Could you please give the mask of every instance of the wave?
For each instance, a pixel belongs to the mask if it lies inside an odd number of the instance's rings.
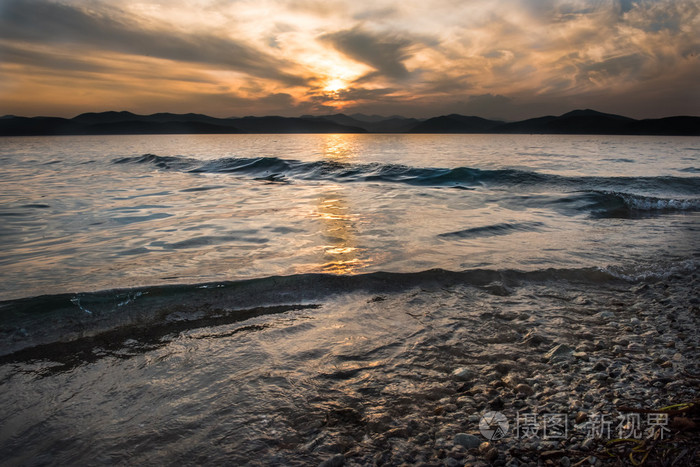
[[[317,308],[333,296],[355,292],[382,294],[405,291],[416,288],[446,287],[464,285],[482,288],[486,291],[508,289],[531,283],[557,282],[576,283],[597,287],[601,284],[628,282],[662,277],[662,272],[636,272],[598,268],[551,268],[531,271],[476,269],[457,272],[439,269],[410,273],[377,272],[351,276],[324,274],[303,274],[236,281],[200,284],[156,286],[85,293],[43,296],[0,302],[0,317],[4,323],[0,330],[0,363],[35,357],[37,353],[31,349],[41,346],[63,344],[75,341],[90,342],[119,339],[119,344],[129,338],[130,333],[136,335],[175,333],[199,327],[234,323],[258,316],[293,310],[309,310]],[[682,270],[695,270],[695,262],[680,266],[665,268],[676,273]]]
[[[438,237],[448,238],[452,237],[463,238],[473,238],[506,235],[517,232],[532,231],[538,230],[545,225],[541,222],[524,222],[522,223],[502,223],[485,226],[466,229],[458,231],[439,234]]]
[[[497,186],[541,185],[563,188],[567,190],[605,189],[649,190],[690,194],[700,194],[700,177],[678,177],[670,176],[648,177],[584,177],[564,176],[514,169],[483,169],[468,167],[445,168],[415,167],[398,164],[386,164],[378,163],[356,164],[328,161],[303,161],[273,157],[241,158],[225,158],[207,161],[178,156],[161,156],[146,154],[141,156],[120,158],[112,161],[116,164],[146,164],[155,166],[162,170],[174,170],[192,173],[229,174],[242,176],[254,179],[278,182],[287,182],[295,180],[330,180],[336,182],[381,182],[425,186],[464,188],[486,185]]]
[[[577,209],[589,212],[595,217],[608,218],[635,218],[655,216],[659,214],[675,212],[687,212],[700,210],[700,198],[663,198],[615,191],[593,190],[588,190],[579,194],[557,201],[561,203],[578,202]]]

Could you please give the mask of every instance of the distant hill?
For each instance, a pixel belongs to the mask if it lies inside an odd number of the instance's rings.
[[[365,129],[358,127],[350,127],[324,120],[312,121],[300,118],[270,117],[248,117],[236,119],[222,119],[194,113],[182,114],[160,113],[149,115],[140,115],[124,111],[119,112],[109,111],[98,113],[85,113],[70,119],[51,117],[37,117],[31,118],[10,116],[0,119],[0,136],[67,135],[130,134],[226,134],[249,133],[366,133]]]
[[[500,121],[456,114],[440,116],[423,120],[398,116],[385,117],[356,114],[351,115],[339,114],[320,116],[305,116],[296,118],[275,116],[232,118],[218,118],[192,113],[183,114],[159,113],[148,115],[140,115],[125,111],[117,112],[84,113],[71,119],[52,117],[19,117],[11,115],[0,117],[0,136],[68,135],[127,134],[200,134],[273,133],[474,133],[497,134],[558,134],[689,135],[700,136],[700,117],[690,116],[679,116],[656,119],[635,120],[627,117],[586,109],[572,111],[559,116],[546,116],[507,123]]]
[[[368,116],[361,114],[354,114],[350,116],[343,114],[333,114],[335,115],[315,116],[305,116],[301,118],[313,120],[324,120],[347,126],[358,127],[372,133],[404,133],[410,130],[421,121],[417,119],[397,116],[388,117]]]
[[[488,120],[479,117],[465,116],[455,114],[445,116],[435,117],[419,123],[409,130],[412,133],[488,133],[504,123],[501,121]]]
[[[268,117],[248,117],[232,119],[226,119],[245,132],[252,133],[367,133],[366,129],[356,126],[349,126],[322,119],[293,118],[273,116]]]
[[[500,125],[492,130],[493,133],[565,134],[652,135],[700,135],[700,117],[671,117],[659,119],[637,120],[622,116],[611,114],[607,114],[588,109],[569,112],[558,117],[548,116]]]

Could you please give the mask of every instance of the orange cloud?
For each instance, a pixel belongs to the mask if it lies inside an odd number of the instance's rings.
[[[0,99],[6,113],[63,115],[116,108],[142,112],[171,111],[195,111],[220,116],[251,114],[291,115],[341,110],[426,116],[452,112],[477,112],[486,117],[521,118],[548,111],[565,111],[573,107],[598,106],[601,110],[645,117],[698,112],[700,97],[693,82],[700,68],[700,7],[694,0],[573,0],[496,0],[468,2],[387,0],[375,2],[371,8],[346,0],[330,4],[313,0],[298,2],[267,0],[234,2],[124,1],[117,8],[113,2],[97,0],[88,4],[67,0],[6,0],[0,9]]]

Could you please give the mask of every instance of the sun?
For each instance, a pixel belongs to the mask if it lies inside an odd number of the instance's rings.
[[[347,88],[348,82],[340,78],[328,78],[325,82],[323,89],[325,92],[332,93],[336,93],[342,90]]]

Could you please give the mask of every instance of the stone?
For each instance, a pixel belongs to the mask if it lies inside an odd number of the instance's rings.
[[[498,450],[494,447],[491,447],[484,455],[484,457],[487,462],[492,463],[497,459],[499,454]]]
[[[534,394],[534,392],[533,388],[526,384],[522,383],[518,384],[515,388],[516,393],[522,393],[528,396],[530,396]]]
[[[563,456],[559,461],[561,467],[570,467],[571,463],[571,461],[568,456]]]
[[[467,449],[477,449],[481,445],[482,439],[474,435],[469,434],[465,433],[459,433],[454,436],[453,442],[455,445],[459,444]]]
[[[475,373],[467,367],[461,367],[456,369],[452,372],[452,376],[459,381],[470,381],[474,379]]]
[[[541,344],[549,342],[545,337],[544,337],[534,331],[529,331],[525,336],[522,343],[528,346],[535,347]]]
[[[498,373],[503,375],[508,374],[511,370],[513,366],[512,364],[504,362],[500,362],[493,366],[494,371]]]
[[[545,355],[545,358],[552,362],[565,360],[570,358],[573,353],[573,349],[565,344],[560,344],[549,350]]]
[[[319,466],[320,467],[341,467],[343,466],[345,462],[345,458],[343,454],[336,454],[336,455],[322,462]]]
[[[594,443],[594,439],[592,438],[586,438],[581,445],[581,448],[584,450],[590,450],[592,447]]]
[[[492,410],[499,410],[503,409],[504,405],[504,401],[503,400],[500,396],[497,396],[488,402],[489,406]]]

